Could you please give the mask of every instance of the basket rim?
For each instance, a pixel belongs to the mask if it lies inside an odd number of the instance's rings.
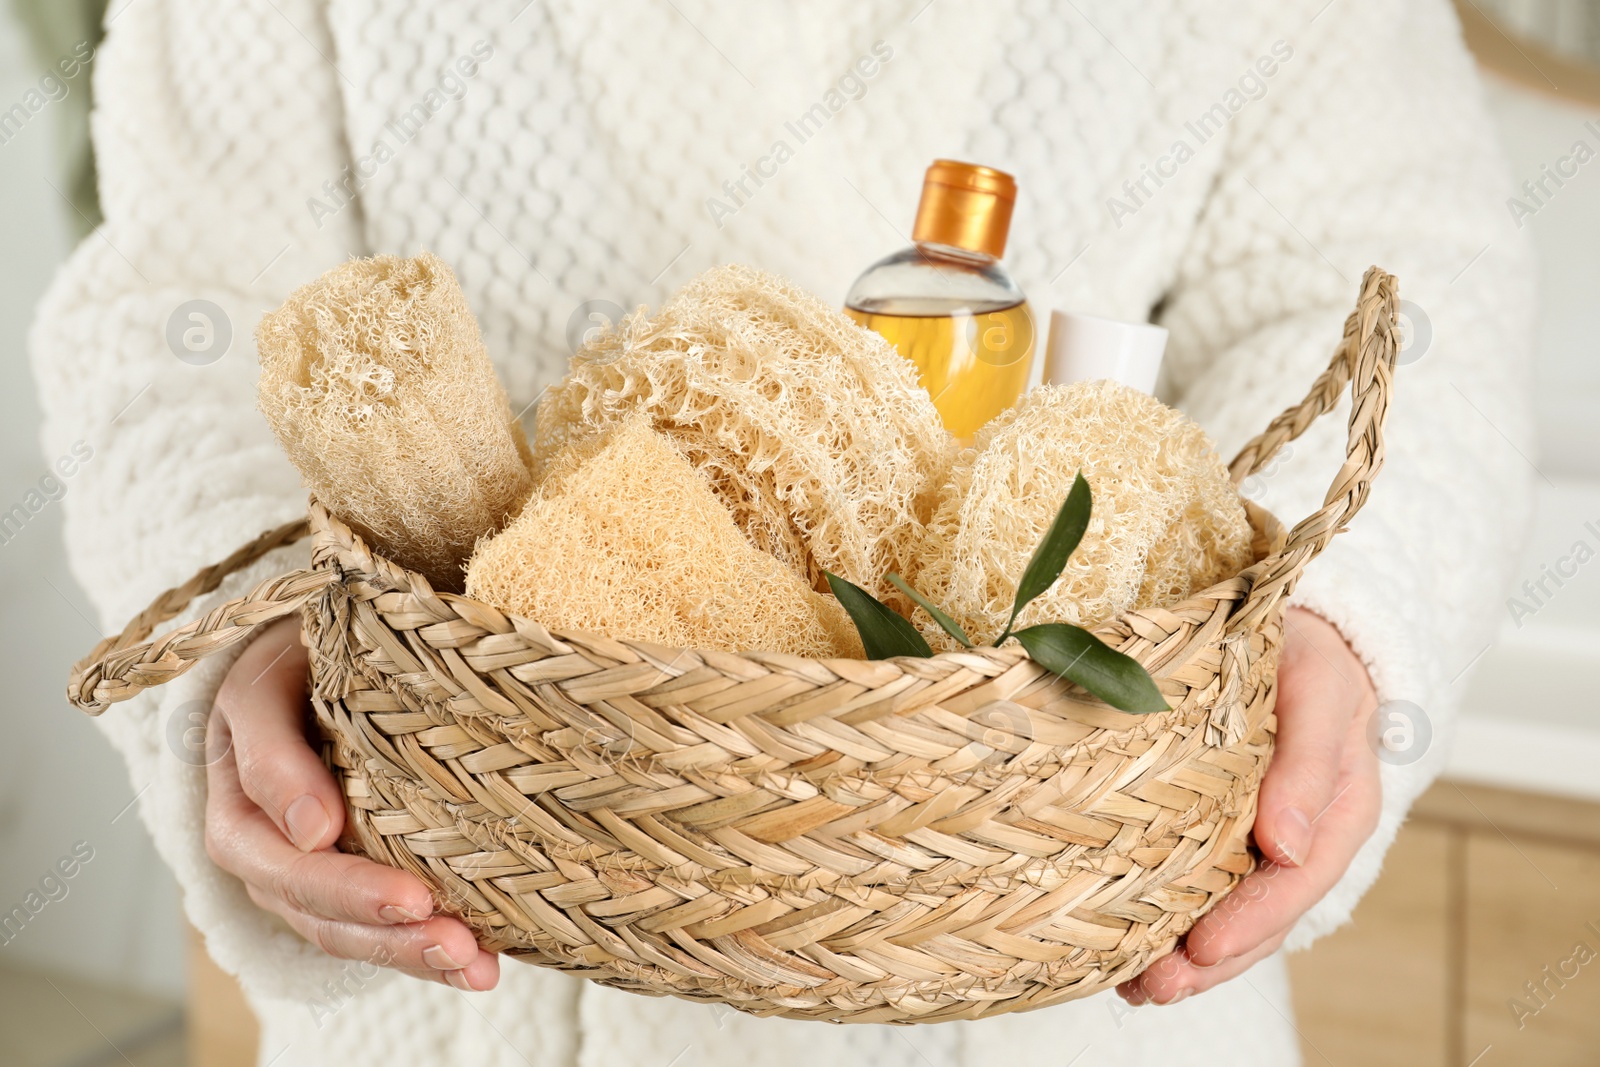
[[[929,657],[898,656],[880,660],[808,657],[758,650],[734,651],[675,647],[586,631],[558,630],[459,593],[434,591],[428,579],[374,551],[359,534],[313,497],[308,500],[308,517],[314,540],[313,567],[338,574],[335,584],[348,585],[347,563],[352,553],[361,570],[355,581],[371,589],[373,577],[382,591],[438,599],[457,618],[456,605],[467,605],[473,622],[483,625],[497,615],[525,639],[623,664],[644,662],[678,678],[702,665],[716,669],[718,661],[741,660],[770,673],[803,672],[808,665],[820,668],[843,682],[881,665],[909,674],[922,674],[926,665],[937,675],[943,668],[970,669],[974,658],[994,666],[979,672],[996,678],[1028,662],[1061,691],[1043,707],[1029,707],[1029,715],[1068,703],[1094,715],[1091,734],[1064,744],[1051,744],[1049,761],[1040,756],[1024,762],[1066,762],[1109,745],[1158,734],[1186,722],[1199,727],[1212,715],[1210,705],[1166,694],[1168,709],[1145,714],[1124,712],[1034,660],[1019,643],[938,652]],[[1216,615],[1215,602],[1231,602],[1208,647],[1223,647],[1247,601],[1255,578],[1272,560],[1286,538],[1282,525],[1270,512],[1241,496],[1255,535],[1258,559],[1237,574],[1171,605],[1125,611],[1090,630],[1111,646],[1139,658],[1135,646],[1156,647],[1132,620],[1143,619],[1160,632],[1187,607],[1197,616]],[[1196,645],[1184,643],[1192,654],[1168,659],[1148,671],[1159,686],[1162,679],[1192,662]],[[942,776],[963,781],[995,772],[995,767],[986,763],[962,770],[941,772]],[[759,778],[770,771],[729,765],[718,772]],[[1281,615],[1281,600],[1268,612],[1254,617],[1254,629]],[[393,684],[358,665],[353,668],[374,685]],[[596,745],[556,745],[564,751],[595,754]],[[604,758],[618,764],[637,762],[634,757],[607,754]],[[832,776],[827,771],[805,776],[814,784]],[[434,697],[418,692],[413,698],[434,704]],[[917,705],[896,714],[910,714],[921,709]],[[693,665],[682,665],[683,657],[693,657]],[[452,717],[460,717],[460,709],[447,709]]]
[[[1021,645],[1010,642],[1003,646],[979,645],[964,649],[937,651],[928,657],[898,656],[874,660],[851,657],[810,657],[769,650],[727,650],[685,646],[668,646],[646,640],[615,636],[595,631],[548,627],[538,620],[496,606],[461,593],[434,589],[428,577],[382,555],[362,535],[310,494],[307,511],[314,537],[323,529],[346,540],[358,554],[372,560],[371,574],[404,574],[414,594],[419,586],[440,600],[486,608],[510,620],[529,624],[559,640],[573,639],[584,645],[615,643],[656,652],[736,657],[758,661],[792,661],[818,663],[914,663],[932,660],[956,661],[973,656],[1009,664],[1032,659]],[[1176,602],[1144,608],[1129,608],[1086,629],[1115,648],[1118,642],[1138,635],[1127,620],[1136,617],[1158,622],[1158,613],[1171,614],[1185,607],[1225,598],[1218,593],[1235,591],[1242,580],[1247,583],[1243,594],[1281,549],[1288,531],[1271,512],[1240,494],[1254,538],[1255,560],[1232,576],[1219,581]],[[1229,612],[1229,622],[1242,610],[1246,597],[1240,594]],[[1093,696],[1083,703],[1104,703]],[[339,582],[346,581],[341,566]]]

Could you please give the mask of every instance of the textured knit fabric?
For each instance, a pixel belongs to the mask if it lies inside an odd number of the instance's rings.
[[[788,6],[717,0],[470,0],[144,0],[116,7],[99,61],[94,128],[107,224],[76,251],[46,296],[31,342],[53,455],[81,436],[96,449],[64,503],[70,556],[109,633],[165,587],[303,508],[304,492],[254,408],[253,324],[292,289],[352,254],[436,252],[457,269],[517,409],[555,378],[594,310],[657,302],[706,266],[736,260],[776,271],[836,302],[863,266],[904,243],[923,168],[936,155],[979,160],[1016,173],[1022,186],[1008,260],[1033,303],[1135,320],[1153,315],[1172,330],[1162,390],[1233,450],[1303,392],[1328,357],[1369,263],[1392,270],[1432,333],[1399,372],[1386,467],[1360,519],[1309,569],[1296,598],[1334,621],[1367,663],[1383,699],[1413,701],[1431,720],[1434,742],[1419,762],[1383,766],[1383,822],[1341,882],[1292,932],[1293,949],[1339,925],[1371,882],[1408,804],[1439,770],[1464,671],[1492,637],[1495,604],[1529,505],[1525,371],[1532,312],[1530,257],[1497,204],[1503,180],[1474,75],[1446,0],[1346,0],[1049,4],[1027,0],[815,0]],[[239,883],[210,864],[202,844],[203,771],[168,726],[208,703],[232,657],[223,656],[100,720],[128,761],[144,819],[184,887],[187,910],[222,966],[240,975],[264,1023],[262,1063],[363,1065],[860,1064],[974,1067],[979,1064],[1292,1063],[1297,1059],[1280,959],[1175,1008],[1126,1011],[1112,995],[986,1022],[905,1029],[765,1021],[672,1000],[634,996],[507,960],[499,990],[475,996],[326,958],[251,904]],[[1250,490],[1289,523],[1316,509],[1342,458],[1344,411],[1324,420]],[[171,344],[198,299],[215,304],[231,327],[231,348],[210,362]],[[195,608],[198,612],[306,556],[283,548]]]

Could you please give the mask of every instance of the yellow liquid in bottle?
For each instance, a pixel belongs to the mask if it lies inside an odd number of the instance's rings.
[[[1025,301],[1007,308],[976,314],[942,315],[901,315],[845,308],[851,318],[880,334],[919,369],[921,384],[929,391],[948,431],[966,443],[977,429],[1016,403],[1027,385],[1034,350],[1035,330],[1031,313]]]

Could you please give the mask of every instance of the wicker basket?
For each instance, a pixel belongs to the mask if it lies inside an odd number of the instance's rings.
[[[423,577],[384,560],[313,500],[307,518],[268,533],[164,596],[73,670],[68,699],[91,714],[184,672],[195,660],[247,638],[258,625],[302,609],[312,665],[312,703],[349,808],[344,848],[417,874],[486,947],[636,992],[718,1002],[755,1014],[847,1022],[926,1022],[981,1018],[1082,997],[1132,977],[1159,958],[1255,864],[1249,839],[1259,784],[1273,749],[1275,680],[1284,600],[1304,568],[1363,504],[1378,467],[1397,345],[1395,279],[1371,268],[1335,355],[1304,401],[1278,416],[1230,465],[1238,485],[1352,388],[1347,457],[1320,510],[1289,531],[1249,502],[1257,563],[1179,605],[1131,612],[1098,628],[1101,638],[1145,664],[1173,708],[1149,717],[1119,713],[1039,666],[1015,646],[882,661],[810,660],[789,655],[682,650],[547,629],[462,596],[434,592]],[[152,642],[148,634],[235,570],[309,532],[315,539],[311,567],[275,579]]]

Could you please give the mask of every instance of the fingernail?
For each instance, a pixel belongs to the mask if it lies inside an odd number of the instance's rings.
[[[1207,969],[1219,966],[1223,963],[1233,958],[1231,955],[1224,955],[1219,957],[1210,964],[1201,964],[1191,960],[1194,966],[1201,969]]]
[[[458,962],[441,945],[433,945],[422,952],[422,959],[432,968],[453,972],[465,968],[470,961]]]
[[[1184,987],[1176,994],[1167,1000],[1161,1003],[1165,1006],[1170,1006],[1176,1004],[1185,999],[1193,993],[1193,989],[1188,987]]]
[[[1131,990],[1126,997],[1128,1003],[1133,1006],[1142,1006],[1150,1002],[1150,997],[1148,993],[1141,985]]]
[[[385,905],[379,909],[379,916],[384,922],[397,924],[424,921],[429,918],[429,914],[417,914],[403,907],[396,905]]]
[[[291,803],[285,813],[285,821],[293,843],[304,852],[314,851],[332,822],[322,804],[314,796],[302,795]]]
[[[1283,862],[1293,866],[1300,866],[1303,862],[1311,844],[1312,830],[1310,821],[1302,810],[1292,807],[1285,810],[1278,818],[1278,835],[1275,839],[1275,844],[1283,858]]]
[[[447,982],[455,988],[462,991],[475,991],[473,987],[469,984],[462,970],[447,970],[444,976]]]

